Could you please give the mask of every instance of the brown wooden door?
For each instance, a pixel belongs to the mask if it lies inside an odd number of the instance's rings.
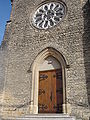
[[[38,103],[39,113],[62,113],[63,96],[62,80],[62,71],[60,68],[59,70],[43,71],[39,73],[39,96]]]

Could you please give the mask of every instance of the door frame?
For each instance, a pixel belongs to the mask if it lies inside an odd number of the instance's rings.
[[[50,56],[54,57],[60,62],[62,69],[62,73],[63,87],[63,113],[65,114],[67,113],[67,109],[66,96],[67,96],[66,93],[66,76],[65,78],[66,74],[65,76],[65,71],[68,65],[67,65],[66,61],[62,55],[61,53],[60,53],[56,50],[52,48],[47,48],[41,52],[36,58],[34,61],[34,63],[33,63],[31,68],[32,72],[32,84],[31,97],[31,101],[32,101],[30,106],[30,110],[32,114],[38,114],[38,92],[39,78],[39,66],[42,60],[46,60],[44,59]]]

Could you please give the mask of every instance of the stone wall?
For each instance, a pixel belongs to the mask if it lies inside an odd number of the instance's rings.
[[[4,81],[4,75],[3,62],[3,56],[1,50],[0,52],[0,114],[1,112],[2,105],[3,93]]]
[[[33,113],[31,104],[33,103],[33,99],[31,99],[32,85],[32,72],[30,69],[35,59],[41,51],[48,47],[54,48],[55,49],[61,53],[68,62],[69,66],[71,67],[66,69],[66,84],[67,98],[66,100],[68,104],[70,104],[71,113],[69,114],[74,115],[78,118],[83,118],[83,120],[89,120],[89,87],[90,89],[89,83],[89,79],[90,75],[89,71],[90,67],[90,62],[89,49],[90,47],[88,43],[89,41],[89,27],[87,28],[90,18],[90,17],[87,13],[88,10],[89,12],[89,6],[87,0],[71,0],[73,1],[67,0],[62,0],[66,3],[67,7],[67,12],[65,17],[61,23],[51,29],[45,30],[40,30],[35,28],[32,24],[32,15],[37,6],[43,2],[43,0],[14,0],[12,7],[11,18],[11,22],[7,24],[4,40],[2,46],[2,48],[6,50],[5,55],[5,79],[3,101],[4,107],[2,107],[2,114],[5,116],[19,116],[28,114]]]
[[[84,29],[83,40],[83,44],[84,58],[85,71],[86,83],[87,89],[88,101],[89,107],[90,105],[90,13],[89,15],[90,11],[90,2],[89,5],[87,1],[86,3],[83,7],[82,10],[83,10],[84,24]]]

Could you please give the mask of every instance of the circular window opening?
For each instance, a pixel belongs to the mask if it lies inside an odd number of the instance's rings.
[[[65,15],[66,11],[66,7],[64,3],[62,2],[49,2],[51,3],[46,3],[39,7],[35,12],[33,16],[33,22],[34,26],[40,29],[47,29],[52,27],[58,24],[62,19]]]

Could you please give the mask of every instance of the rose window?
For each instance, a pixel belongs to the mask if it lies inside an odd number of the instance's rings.
[[[47,3],[38,8],[34,14],[33,18],[33,22],[34,26],[40,29],[45,29],[50,28],[56,25],[61,21],[65,14],[65,9],[66,11],[65,6],[62,2],[49,2],[51,3]]]

